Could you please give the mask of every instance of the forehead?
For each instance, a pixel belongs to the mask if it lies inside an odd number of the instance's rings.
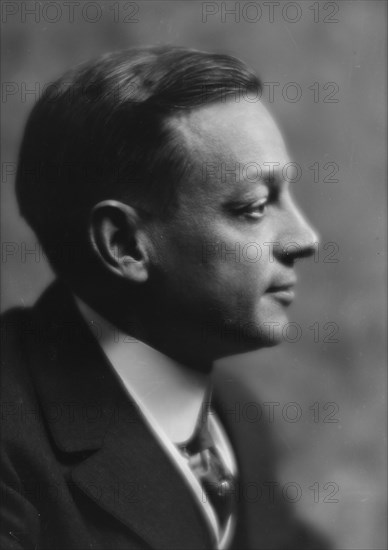
[[[207,194],[218,193],[226,194],[237,186],[242,189],[260,184],[260,176],[264,177],[270,173],[280,172],[289,159],[282,135],[276,123],[263,103],[236,102],[231,101],[208,105],[176,117],[171,123],[184,144],[191,163],[190,177],[182,183],[185,190],[185,184],[191,187],[195,178],[195,189],[191,189],[191,193],[200,190]]]

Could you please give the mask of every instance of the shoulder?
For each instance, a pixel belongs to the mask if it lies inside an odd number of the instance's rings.
[[[38,360],[36,352],[42,345],[42,339],[32,313],[34,308],[15,308],[8,311],[1,316],[1,374],[0,381],[1,435],[2,451],[20,462],[21,458],[31,454],[36,446],[34,443],[40,439],[43,430],[41,420],[40,405],[35,388],[32,373],[34,363]]]
[[[30,308],[14,308],[4,313],[0,318],[1,328],[1,395],[2,403],[7,399],[11,399],[21,395],[20,389],[28,384],[28,378],[27,365],[28,361],[27,342],[33,335],[34,329],[34,325]]]
[[[17,550],[27,547],[36,547],[39,533],[39,513],[30,501],[24,495],[23,480],[28,478],[29,459],[30,449],[34,448],[33,430],[27,422],[26,411],[36,410],[33,396],[32,383],[28,370],[28,354],[26,348],[26,336],[31,327],[30,309],[15,308],[6,312],[0,317],[1,327],[1,377],[0,381],[1,399],[0,403],[1,411],[1,447],[0,458],[1,478],[0,483],[2,499],[0,540],[2,548]]]

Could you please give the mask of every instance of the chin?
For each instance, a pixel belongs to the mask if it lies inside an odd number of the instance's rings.
[[[241,347],[247,351],[251,351],[258,349],[272,347],[276,346],[284,342],[284,330],[289,321],[288,317],[283,309],[273,314],[266,316],[261,315],[254,321],[243,324],[246,328],[242,333],[242,337],[240,341]]]
[[[213,359],[216,360],[225,357],[247,353],[257,351],[261,349],[273,347],[282,343],[282,337],[275,335],[271,338],[248,338],[240,339],[237,343],[235,339],[231,338],[227,342],[223,341],[220,346],[215,346],[219,349],[215,354]]]
[[[264,325],[265,329],[263,331],[260,327],[260,333],[250,336],[246,337],[241,344],[249,351],[256,349],[258,349],[277,346],[282,343],[284,339],[283,340],[282,328],[283,324],[275,325],[272,323],[277,323],[277,321],[271,321]]]
[[[279,345],[284,341],[283,332],[283,328],[289,319],[284,315],[278,315],[265,318],[261,317],[260,319],[242,322],[237,321],[234,323],[229,321],[227,331],[224,331],[221,339],[217,338],[218,344],[214,347],[218,349],[217,356],[220,357],[250,352],[264,348],[273,347]]]
[[[239,316],[234,316],[234,312],[230,310],[225,314],[208,322],[204,321],[200,324],[206,329],[201,332],[201,345],[205,345],[210,351],[214,358],[218,358],[236,354],[249,352],[279,345],[284,341],[284,328],[288,321],[285,307],[266,301],[261,301],[255,308],[246,308],[246,315],[241,311]]]

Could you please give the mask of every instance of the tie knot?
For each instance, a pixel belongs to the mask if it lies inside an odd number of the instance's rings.
[[[217,513],[221,526],[225,526],[233,511],[234,507],[234,487],[235,481],[233,475],[226,466],[221,454],[217,448],[208,427],[208,416],[207,414],[202,417],[192,438],[185,444],[180,446],[181,450],[188,460],[189,466],[201,484],[203,489],[203,498],[210,501]]]

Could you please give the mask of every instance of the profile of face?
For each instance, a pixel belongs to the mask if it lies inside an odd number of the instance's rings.
[[[157,280],[157,291],[154,297],[155,309],[162,312],[162,317],[176,323],[177,335],[186,328],[199,339],[198,345],[210,346],[216,356],[275,344],[280,341],[283,327],[287,320],[287,307],[293,302],[296,279],[294,264],[296,259],[310,255],[313,251],[317,236],[299,211],[290,193],[291,166],[282,135],[272,117],[262,103],[253,103],[228,101],[202,107],[171,121],[173,131],[178,132],[189,154],[192,165],[187,177],[180,184],[176,209],[167,221],[155,223],[151,231],[152,236],[151,273]]]
[[[296,281],[295,260],[312,254],[317,237],[296,206],[290,193],[290,161],[282,135],[273,118],[262,103],[225,101],[204,106],[172,118],[169,123],[187,155],[190,168],[177,189],[177,203],[168,219],[155,219],[143,225],[140,239],[146,260],[144,270],[141,262],[129,264],[132,270],[136,268],[151,305],[148,314],[153,333],[151,340],[156,346],[167,351],[181,347],[181,356],[196,355],[199,349],[210,360],[224,356],[273,345],[280,342],[283,327],[287,320],[287,309],[293,300]]]

